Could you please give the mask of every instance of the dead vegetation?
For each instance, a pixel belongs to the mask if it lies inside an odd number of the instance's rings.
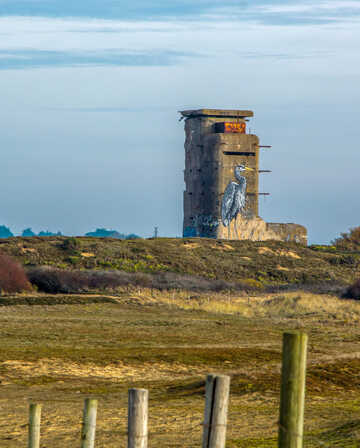
[[[0,292],[10,293],[14,293],[28,290],[32,289],[30,284],[23,268],[20,263],[19,263],[7,255],[0,253]]]
[[[359,300],[360,300],[360,279],[357,279],[355,282],[346,289],[343,295],[344,298]]]
[[[214,280],[192,275],[187,275],[170,272],[162,272],[150,274],[146,273],[138,272],[131,273],[123,271],[86,270],[70,270],[60,269],[46,266],[44,267],[35,267],[27,270],[27,275],[30,282],[40,291],[53,294],[62,293],[77,293],[93,291],[105,291],[114,290],[125,287],[134,288],[138,287],[162,290],[181,290],[202,292],[221,291],[259,291],[257,285],[250,282],[230,282],[223,280]]]

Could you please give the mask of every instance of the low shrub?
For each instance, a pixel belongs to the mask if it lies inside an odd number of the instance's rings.
[[[343,295],[344,298],[354,299],[356,300],[360,300],[360,279],[357,279],[352,285],[348,287]]]
[[[71,254],[72,254],[76,255],[78,252],[79,247],[80,249],[80,244],[78,240],[77,239],[73,237],[69,237],[69,238],[64,239],[61,245],[60,246],[63,250]]]
[[[335,256],[328,258],[329,263],[336,266],[346,265],[349,266],[357,265],[359,260],[357,256],[350,254],[349,255],[345,255]]]
[[[218,292],[226,290],[233,291],[245,291],[260,290],[255,285],[251,285],[247,282],[241,283],[233,283],[222,280],[211,280],[201,277],[165,272],[150,274],[138,272],[131,273],[123,271],[92,271],[66,270],[50,267],[35,267],[28,270],[28,278],[33,285],[36,285],[39,290],[49,293],[78,293],[93,290],[102,290],[133,286],[164,290],[179,289],[203,292],[210,291]]]
[[[26,272],[30,282],[38,288],[38,290],[49,293],[64,293],[83,292],[87,290],[87,283],[88,285],[87,276],[82,271],[69,271],[48,267],[42,267],[38,268],[31,268]]]
[[[183,275],[170,272],[163,272],[152,275],[152,287],[160,290],[179,289],[197,291],[210,291],[217,292],[227,290],[232,290],[236,291],[243,290],[251,290],[255,289],[247,284],[228,282],[224,280],[211,280],[193,275]]]
[[[9,256],[4,254],[0,254],[0,292],[13,293],[29,290],[32,288],[28,280],[24,270],[22,266],[17,262]]]

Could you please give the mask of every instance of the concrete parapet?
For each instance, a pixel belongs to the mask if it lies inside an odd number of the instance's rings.
[[[295,242],[302,244],[307,245],[307,229],[303,226],[298,224],[290,223],[267,223],[267,227],[269,231],[273,232],[280,236],[280,240],[284,241]]]
[[[273,240],[282,240],[281,235],[267,227],[267,224],[261,217],[245,218],[238,214],[237,218],[232,221],[229,226],[225,227],[220,222],[217,234],[219,239],[244,240],[258,241]]]

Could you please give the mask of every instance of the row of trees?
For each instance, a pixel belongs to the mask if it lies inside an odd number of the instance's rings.
[[[108,230],[104,228],[99,228],[95,231],[86,233],[85,236],[104,237],[110,238],[127,239],[133,239],[140,238],[140,236],[133,234],[127,234],[121,233],[115,230]],[[22,232],[21,236],[25,237],[44,236],[62,236],[62,233],[60,231],[56,233],[48,231],[41,231],[38,233],[33,232],[31,228],[27,228]],[[3,225],[0,225],[0,238],[9,238],[15,236],[9,228]]]
[[[119,233],[118,231],[114,230],[108,230],[103,228],[99,228],[94,232],[89,232],[85,234],[85,236],[98,237],[125,239],[137,239],[142,237],[132,233],[130,234]]]
[[[38,236],[62,236],[61,232],[54,233],[49,231],[41,231],[37,234],[33,232],[31,228],[27,228],[22,232],[21,236],[27,237]],[[9,228],[3,225],[0,225],[0,238],[9,238],[15,236]]]

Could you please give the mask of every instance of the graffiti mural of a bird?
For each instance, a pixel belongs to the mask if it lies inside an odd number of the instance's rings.
[[[221,216],[223,225],[228,228],[228,237],[230,240],[230,224],[234,218],[234,228],[237,235],[236,220],[238,213],[243,213],[246,203],[246,187],[247,185],[246,178],[240,174],[246,171],[252,171],[254,170],[244,165],[240,164],[240,165],[235,166],[234,172],[235,176],[238,182],[229,182],[225,190],[222,201]]]

